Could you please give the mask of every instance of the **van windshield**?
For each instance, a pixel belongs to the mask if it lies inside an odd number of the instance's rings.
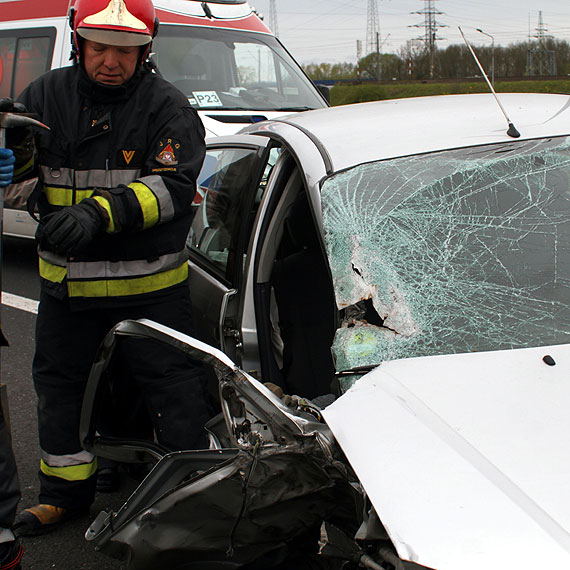
[[[184,92],[196,108],[223,110],[298,111],[326,107],[325,103],[312,84],[289,54],[273,36],[257,33],[216,28],[204,28],[188,26],[163,25],[153,44],[153,58],[162,76]]]

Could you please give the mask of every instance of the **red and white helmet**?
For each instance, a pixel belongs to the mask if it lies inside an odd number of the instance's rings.
[[[70,22],[74,35],[75,48],[79,50],[78,36],[85,39],[109,45],[132,46],[142,46],[150,43],[158,31],[158,22],[152,0],[77,0],[70,11]]]

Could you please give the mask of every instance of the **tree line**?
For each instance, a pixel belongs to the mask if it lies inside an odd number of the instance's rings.
[[[462,44],[455,44],[441,50],[436,50],[433,60],[433,73],[431,69],[431,57],[420,43],[410,42],[396,54],[381,54],[371,53],[361,59],[358,67],[355,63],[319,64],[310,64],[303,66],[307,74],[314,80],[358,80],[392,80],[413,79],[420,80],[432,78],[457,79],[480,76],[481,73],[468,48]],[[505,46],[488,47],[474,47],[475,52],[489,77],[491,76],[492,61],[494,58],[494,76],[504,78],[530,76],[570,75],[570,44],[567,40],[548,39],[541,42],[519,42]]]

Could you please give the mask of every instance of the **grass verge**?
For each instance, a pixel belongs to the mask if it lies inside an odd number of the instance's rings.
[[[486,93],[490,90],[484,81],[472,82],[426,83],[416,82],[400,82],[376,84],[341,84],[331,88],[331,102],[332,106],[371,101],[435,95],[474,93]],[[553,93],[570,94],[570,78],[568,79],[545,80],[499,81],[495,83],[496,92]]]

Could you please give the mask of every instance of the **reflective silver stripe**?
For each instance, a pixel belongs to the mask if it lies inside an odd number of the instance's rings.
[[[97,170],[88,170],[76,171],[75,176],[76,189],[89,188],[113,188],[122,185],[128,185],[140,176],[140,169],[127,169]]]
[[[174,207],[171,196],[161,176],[155,175],[148,175],[137,180],[150,188],[156,197],[159,205],[161,223],[169,221],[174,217]]]
[[[75,454],[63,455],[53,455],[41,450],[41,457],[45,463],[51,467],[66,467],[91,463],[95,458],[95,456],[89,452],[84,450]]]
[[[68,279],[72,280],[87,279],[110,279],[151,275],[177,268],[188,259],[187,252],[185,251],[163,255],[158,259],[150,262],[145,260],[124,261],[116,262],[104,261],[84,262],[68,262]]]
[[[38,253],[39,257],[51,264],[56,265],[62,267],[66,267],[67,263],[67,257],[49,251],[43,250],[38,248]]]
[[[47,186],[68,187],[73,188],[75,183],[75,189],[92,189],[96,187],[105,188],[112,188],[121,185],[128,185],[139,177],[141,173],[141,169],[117,169],[109,170],[99,169],[75,171],[68,168],[55,168],[42,165],[40,168],[43,182]]]
[[[0,544],[7,542],[10,542],[15,540],[15,536],[12,531],[12,530],[5,528],[0,528]]]
[[[110,187],[110,172],[105,170],[89,170],[85,171],[76,171],[75,176],[76,189],[85,188],[96,188],[94,187],[106,188]]]
[[[41,165],[40,169],[41,171],[41,177],[45,185],[51,186],[73,187],[73,170],[66,168],[54,168]]]

